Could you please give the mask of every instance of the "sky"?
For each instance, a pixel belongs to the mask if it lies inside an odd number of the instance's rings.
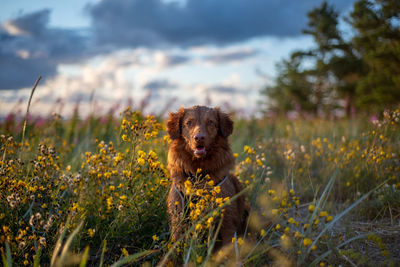
[[[260,99],[259,90],[272,83],[276,74],[275,65],[295,50],[312,48],[313,41],[300,33],[307,25],[307,12],[321,4],[321,0],[117,0],[73,0],[65,1],[43,0],[2,0],[0,4],[0,118],[10,113],[25,110],[32,86],[39,75],[43,77],[36,89],[30,112],[44,116],[56,112],[67,118],[77,105],[83,115],[92,112],[102,114],[113,110],[117,111],[129,105],[135,108],[142,108],[148,113],[164,114],[181,106],[202,105],[220,106],[228,110],[235,109],[239,114],[250,115],[257,113],[257,104]],[[348,0],[329,0],[342,15],[350,11],[353,1]]]

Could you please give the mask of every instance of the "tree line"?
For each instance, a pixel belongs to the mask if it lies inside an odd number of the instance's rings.
[[[358,0],[354,4],[352,11],[343,19],[349,30],[343,31],[339,30],[339,12],[325,1],[308,13],[308,26],[302,33],[312,37],[315,44],[313,49],[295,51],[288,58],[281,61],[277,66],[278,74],[273,85],[264,87],[261,92],[265,97],[264,110],[272,112],[285,114],[290,111],[296,111],[300,113],[319,115],[333,114],[338,112],[347,116],[357,113],[375,114],[387,108],[392,108],[400,105],[400,0]]]

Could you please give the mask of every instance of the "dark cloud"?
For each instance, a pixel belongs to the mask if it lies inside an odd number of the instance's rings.
[[[48,27],[50,10],[46,9],[40,11],[24,15],[15,19],[4,21],[0,27],[0,89],[17,89],[32,86],[34,82],[39,75],[43,75],[44,78],[48,78],[56,74],[58,63],[77,62],[90,55],[87,52],[87,39],[80,33],[76,31]]]
[[[181,55],[166,55],[164,59],[163,65],[166,67],[180,65],[186,63],[190,60],[190,57]]]
[[[164,79],[160,80],[154,80],[150,81],[144,85],[144,88],[151,91],[158,91],[164,89],[173,89],[177,88],[177,84],[168,80]]]
[[[230,94],[237,93],[241,91],[240,89],[232,86],[219,85],[215,85],[207,88],[207,91],[212,92],[225,93]]]
[[[226,1],[204,0],[187,0],[184,5],[173,2],[166,3],[160,0],[105,0],[87,7],[91,15],[94,34],[98,42],[116,46],[158,46],[164,44],[171,44],[183,46],[195,44],[211,43],[216,44],[226,44],[246,40],[253,37],[268,36],[286,37],[300,35],[302,30],[306,25],[307,20],[306,13],[314,7],[321,4],[321,0],[307,0],[302,1],[294,0],[234,0]],[[343,0],[330,1],[340,9],[346,8],[351,5],[353,1]]]
[[[227,51],[222,51],[222,52],[211,55],[205,57],[206,60],[211,62],[220,64],[222,63],[226,63],[234,61],[239,61],[244,60],[248,58],[250,58],[258,54],[259,52],[253,49],[239,49],[241,50]]]

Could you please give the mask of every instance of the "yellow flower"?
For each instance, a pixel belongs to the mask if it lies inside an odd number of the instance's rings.
[[[333,220],[333,217],[331,216],[327,216],[326,218],[326,222],[329,222]]]
[[[281,228],[280,224],[277,224],[275,227],[276,230],[279,230]]]
[[[202,225],[199,223],[197,223],[195,227],[196,232],[197,231],[202,229]]]
[[[115,190],[115,186],[111,185],[112,186],[109,186],[110,191],[114,191]]]
[[[318,216],[323,217],[327,217],[328,215],[329,214],[325,211],[320,212],[320,215]]]
[[[211,180],[210,181],[206,183],[210,186],[214,186],[214,182],[215,181]]]
[[[260,168],[263,164],[261,160],[259,159],[256,160],[258,166],[260,166]]]
[[[88,233],[90,237],[93,237],[95,233],[95,230],[93,229],[88,229]]]
[[[215,188],[214,186],[214,190],[217,194],[221,192],[221,190],[220,186],[216,186]]]
[[[266,234],[266,231],[263,229],[261,229],[260,234],[263,238]]]
[[[128,257],[129,255],[128,251],[124,248],[122,248],[121,251],[123,253],[124,257]]]
[[[234,153],[233,155],[236,159],[239,155],[238,153]]]
[[[311,204],[308,206],[308,208],[309,212],[313,212],[315,210],[315,206]]]
[[[203,194],[203,189],[199,189],[197,190],[196,191],[196,195],[198,196],[202,196]]]
[[[196,258],[196,261],[199,265],[202,261],[202,256],[200,256]]]
[[[153,235],[152,237],[153,241],[159,241],[159,237],[157,235]]]
[[[248,157],[245,159],[245,163],[250,164],[251,164],[252,160]]]
[[[305,238],[303,241],[303,245],[306,246],[306,247],[311,245],[312,244],[312,240],[308,238]]]
[[[237,242],[240,246],[244,244],[244,241],[241,237],[237,239]]]
[[[295,221],[291,216],[288,221],[288,223],[293,224],[295,223]]]
[[[272,215],[277,215],[279,210],[277,209],[272,209]]]
[[[268,194],[270,195],[274,195],[275,194],[275,190],[268,190]]]
[[[143,166],[145,164],[145,160],[142,158],[138,158],[137,162],[138,162],[139,165]]]

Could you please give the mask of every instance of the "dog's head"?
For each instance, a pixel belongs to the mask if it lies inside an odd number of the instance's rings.
[[[213,144],[219,137],[226,138],[233,132],[233,122],[229,116],[218,108],[210,108],[203,106],[196,106],[186,109],[182,107],[177,113],[171,113],[167,122],[167,130],[169,135],[172,140],[182,138],[186,142],[187,146],[191,151],[195,157],[200,158],[205,157]]]

